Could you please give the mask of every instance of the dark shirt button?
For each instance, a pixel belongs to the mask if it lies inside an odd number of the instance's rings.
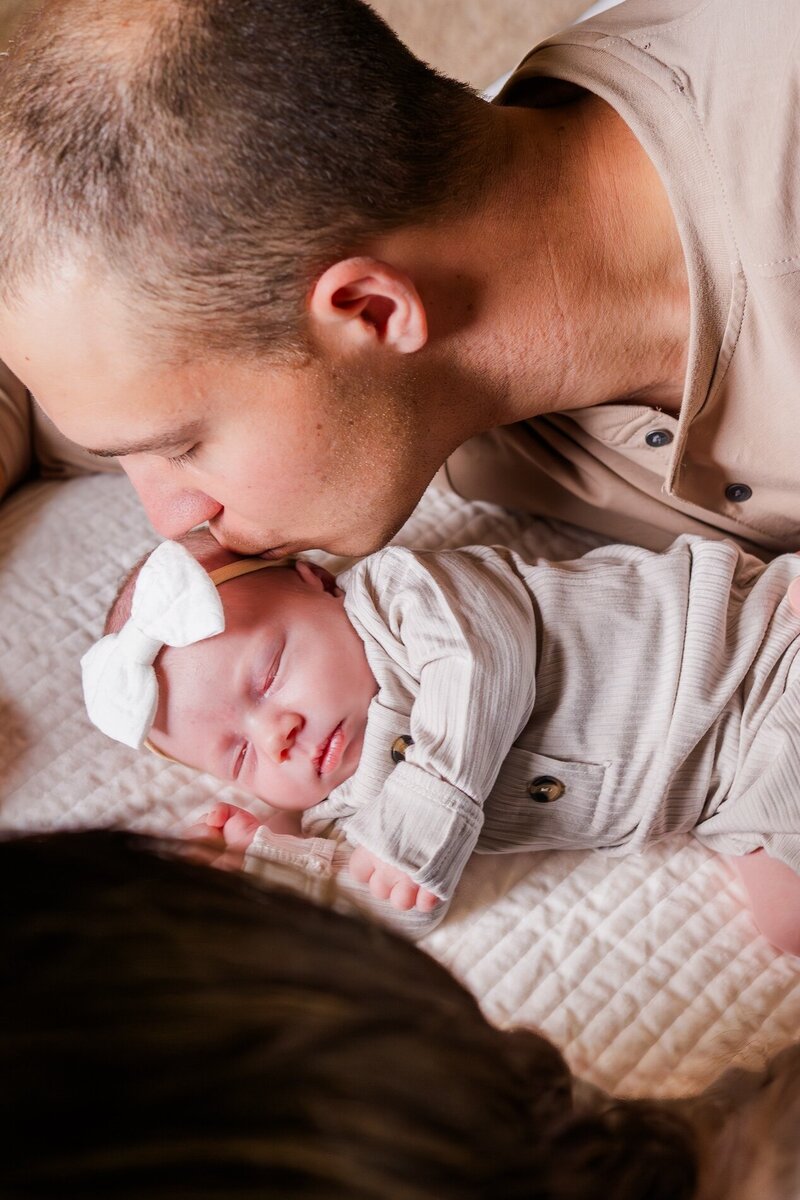
[[[725,490],[726,498],[730,501],[736,503],[741,503],[750,499],[752,495],[752,488],[748,485],[744,483],[734,483],[727,486]]]
[[[665,429],[657,429],[646,434],[645,439],[647,445],[653,448],[659,448],[670,444],[673,440],[673,433]]]
[[[535,801],[541,803],[550,803],[560,798],[566,790],[563,782],[557,778],[545,775],[534,778],[528,785],[528,794]]]
[[[400,735],[393,742],[391,748],[391,758],[394,763],[398,763],[404,761],[407,748],[413,744],[413,739],[407,735]]]

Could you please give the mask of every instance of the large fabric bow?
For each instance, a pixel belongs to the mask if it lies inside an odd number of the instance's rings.
[[[156,548],[141,568],[134,590],[130,618],[118,633],[109,634],[98,641],[81,659],[84,697],[89,718],[106,735],[133,748],[141,748],[155,719],[158,700],[158,686],[153,663],[163,646],[183,647],[219,634],[225,627],[224,613],[217,588],[207,572],[185,548],[176,542],[166,541]]]

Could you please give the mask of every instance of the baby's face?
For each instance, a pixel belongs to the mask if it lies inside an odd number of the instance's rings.
[[[319,802],[355,771],[361,752],[369,704],[377,689],[361,642],[345,613],[342,594],[330,576],[304,561],[293,568],[272,568],[225,582],[219,589],[227,623],[223,634],[181,649],[166,648],[159,662],[160,703],[150,739],[164,753],[240,786],[278,808],[304,810]]]

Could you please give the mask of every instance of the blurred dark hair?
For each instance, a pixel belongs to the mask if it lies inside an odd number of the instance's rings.
[[[0,184],[0,278],[5,298],[67,256],[95,253],[123,280],[127,301],[153,316],[151,333],[165,332],[186,352],[294,352],[304,348],[304,300],[318,272],[347,254],[362,253],[369,238],[438,213],[462,209],[482,185],[475,150],[483,103],[465,86],[440,75],[416,58],[363,0],[116,0],[49,0],[14,43],[9,58],[0,63],[0,141],[4,147]]]
[[[190,861],[179,847],[127,834],[94,832],[33,837],[0,843],[0,887],[3,897],[0,1051],[0,1116],[7,1146],[0,1158],[0,1193],[5,1197],[281,1197],[326,1197],[353,1200],[494,1200],[508,1198],[680,1200],[693,1194],[695,1167],[690,1129],[680,1119],[646,1105],[616,1104],[591,1119],[573,1113],[569,1070],[554,1047],[531,1032],[502,1033],[486,1023],[475,1001],[444,969],[416,947],[367,921],[317,906],[285,890],[256,888],[247,879]]]

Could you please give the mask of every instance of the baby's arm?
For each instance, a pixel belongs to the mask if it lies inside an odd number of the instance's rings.
[[[749,854],[732,858],[732,862],[747,891],[752,911],[760,931],[775,946],[785,952],[800,956],[800,877],[786,864],[770,856],[763,850],[757,850]]]
[[[412,938],[421,937],[437,924],[446,911],[446,906],[395,868],[376,859],[358,847],[352,853],[347,844],[319,838],[304,838],[300,830],[300,814],[280,811],[263,822],[247,811],[226,803],[219,803],[195,825],[186,831],[185,836],[198,839],[219,852],[213,864],[229,870],[245,870],[269,882],[275,882],[275,864],[292,868],[292,884],[304,883],[299,889],[312,898],[330,901],[351,891],[357,904],[362,901],[357,889],[347,886],[348,875],[360,885],[367,884],[371,897],[380,902],[376,907],[386,921],[400,932]],[[324,890],[334,879],[337,889],[329,894]],[[392,885],[388,892],[384,886],[391,875]],[[283,875],[281,881],[285,884],[290,881]]]
[[[392,864],[421,888],[445,901],[451,898],[465,864],[474,849],[483,821],[483,806],[509,750],[530,716],[535,692],[536,630],[531,595],[504,552],[485,547],[420,555],[395,546],[364,562],[356,598],[348,588],[354,622],[367,643],[373,638],[397,665],[398,676],[419,682],[406,730],[398,717],[399,760],[379,790],[341,823],[348,840],[382,863]]]
[[[241,866],[260,828],[264,825],[272,834],[303,838],[299,812],[278,811],[264,821],[260,821],[248,811],[226,803],[219,803],[194,826],[188,831],[187,835],[217,844],[219,851],[225,854],[225,866]],[[351,854],[347,868],[350,874],[357,882],[365,885],[376,899],[385,901],[398,911],[407,911],[416,907],[420,912],[431,912],[438,902],[437,897],[415,883],[406,873],[374,856],[363,847],[357,846]]]

